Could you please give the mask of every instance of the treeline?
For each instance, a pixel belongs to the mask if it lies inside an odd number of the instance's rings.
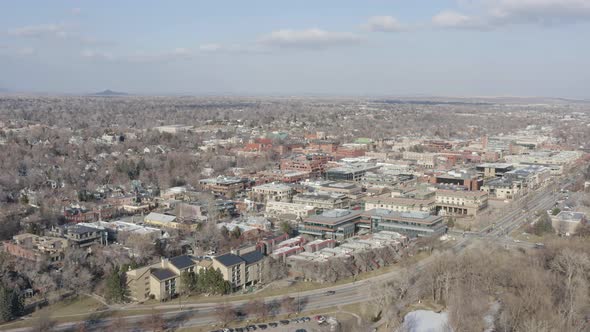
[[[433,261],[422,270],[409,270],[384,285],[376,285],[374,290],[375,304],[384,310],[378,315],[386,318],[391,326],[401,326],[406,308],[421,300],[441,306],[448,312],[450,326],[454,332],[465,332],[482,331],[492,325],[495,331],[549,332],[553,331],[580,332],[589,330],[588,319],[590,312],[590,244],[587,238],[567,238],[547,243],[545,249],[509,250],[487,243],[471,248],[457,256],[451,252],[435,254]]]

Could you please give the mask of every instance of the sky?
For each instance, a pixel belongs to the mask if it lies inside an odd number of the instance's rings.
[[[137,94],[244,95],[290,95],[459,96],[534,96],[590,99],[590,0],[294,0],[290,1],[224,0],[115,1],[20,0],[0,2],[0,90],[52,93],[90,93],[108,89]]]

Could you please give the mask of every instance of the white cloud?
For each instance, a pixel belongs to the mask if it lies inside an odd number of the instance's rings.
[[[513,24],[538,24],[545,25],[568,24],[583,21],[590,22],[590,0],[475,0],[469,2],[469,8],[478,13],[475,15],[468,15],[449,10],[444,11],[436,15],[432,19],[432,23],[438,27],[474,29],[490,29]],[[464,4],[464,1],[458,0],[458,4]]]
[[[119,62],[138,63],[158,63],[182,60],[188,60],[194,57],[194,52],[185,48],[176,48],[170,51],[157,53],[137,52],[133,54],[123,55],[116,55],[111,53],[98,50],[92,50],[88,49],[81,52],[80,55],[84,58],[97,61]]]
[[[31,47],[23,47],[25,48],[20,48],[16,50],[17,54],[19,55],[26,56],[35,55],[37,50]]]
[[[466,15],[453,11],[448,10],[439,13],[432,18],[432,22],[435,26],[445,28],[451,28],[474,29],[482,29],[486,27],[486,24],[479,18]]]
[[[110,53],[101,51],[91,50],[85,50],[80,53],[82,57],[94,60],[113,60],[116,58]]]
[[[35,25],[25,26],[8,31],[8,34],[11,35],[21,37],[46,37],[44,36],[60,37],[62,38],[67,36],[67,33],[63,24],[42,24],[40,25]]]
[[[200,45],[199,50],[203,52],[215,52],[219,51],[223,49],[223,47],[221,44],[211,43],[210,44],[206,44]]]
[[[315,49],[320,49],[333,46],[342,46],[346,45],[357,44],[362,41],[361,37],[353,33],[345,32],[331,32],[315,28],[311,29],[301,30],[293,30],[287,29],[274,31],[267,35],[261,37],[258,42],[263,45],[274,47],[300,48]]]
[[[374,16],[370,17],[368,22],[362,27],[369,31],[380,32],[398,32],[404,30],[404,26],[395,18],[391,16]]]
[[[36,54],[36,49],[31,47],[20,47],[22,48],[8,46],[6,45],[0,45],[0,55],[17,56],[31,56]]]
[[[590,21],[590,1],[586,0],[486,0],[485,5],[491,17],[491,20],[499,24],[522,23],[556,24],[559,23],[572,23],[576,21]]]

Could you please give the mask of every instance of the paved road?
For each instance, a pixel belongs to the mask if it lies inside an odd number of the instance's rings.
[[[554,206],[556,198],[551,185],[543,190],[529,195],[526,210],[524,210],[517,204],[509,211],[499,218],[494,227],[490,227],[478,232],[453,232],[458,238],[452,249],[456,252],[460,252],[476,239],[482,239],[508,246],[516,246],[528,248],[534,247],[534,243],[522,242],[515,242],[507,237],[510,232],[532,219],[535,212],[542,209],[548,209]],[[371,286],[379,282],[389,280],[400,272],[395,270],[371,278],[343,285],[303,292],[286,294],[300,301],[303,313],[312,310],[330,308],[343,305],[365,302],[370,293]],[[218,322],[214,310],[219,303],[195,303],[182,305],[183,310],[174,311],[163,314],[163,318],[180,322],[182,327],[209,326]],[[115,319],[104,317],[87,330],[101,330],[107,328]],[[150,315],[127,316],[128,324],[140,326]],[[56,327],[56,331],[66,331],[74,329],[78,323],[63,323]],[[155,307],[155,309],[166,310],[180,309],[179,304],[163,304]],[[414,267],[419,270],[423,268],[432,261],[432,256],[417,263]],[[227,302],[236,308],[242,306],[248,301],[243,300]],[[286,295],[266,297],[265,302],[270,303]],[[32,331],[28,328],[7,330],[7,331],[18,332]],[[326,290],[332,290],[336,293],[332,295],[326,294]],[[124,308],[121,310],[131,310],[132,308]],[[140,328],[134,329],[141,332]],[[568,184],[562,182],[562,186]]]

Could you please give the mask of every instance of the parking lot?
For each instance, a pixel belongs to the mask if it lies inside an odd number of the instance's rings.
[[[213,330],[210,332],[247,332],[254,331],[283,332],[316,332],[329,331],[330,327],[328,323],[323,321],[326,319],[324,318],[303,316],[297,318],[281,320],[249,325],[240,327]],[[324,322],[321,324],[318,321]]]

